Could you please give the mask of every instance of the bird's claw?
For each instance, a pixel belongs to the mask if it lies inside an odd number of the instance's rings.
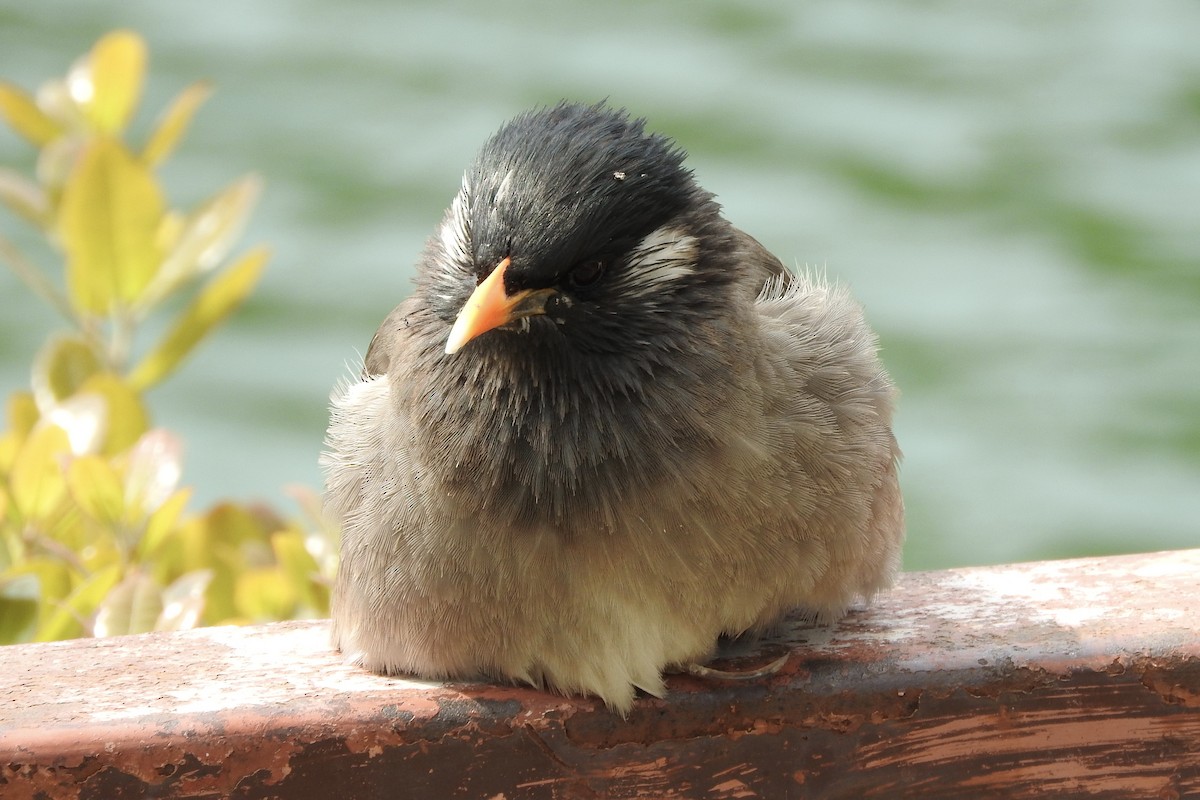
[[[685,668],[687,673],[697,677],[721,680],[753,680],[773,675],[779,672],[786,663],[790,655],[787,653],[759,669],[742,671],[738,670],[723,670],[696,663],[689,663]]]

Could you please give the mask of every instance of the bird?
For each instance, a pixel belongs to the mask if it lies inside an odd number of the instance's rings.
[[[626,716],[641,693],[664,697],[664,675],[710,661],[720,640],[770,631],[790,612],[829,622],[889,586],[899,569],[905,523],[892,418],[898,390],[880,361],[878,339],[846,287],[810,271],[790,271],[758,241],[727,222],[714,195],[699,185],[681,147],[620,107],[565,101],[518,114],[484,143],[416,264],[413,293],[388,314],[368,346],[360,374],[335,386],[322,461],[327,516],[341,529],[340,562],[332,597],[332,642],[347,661],[377,673],[429,679],[527,684],[569,696],[591,696]]]

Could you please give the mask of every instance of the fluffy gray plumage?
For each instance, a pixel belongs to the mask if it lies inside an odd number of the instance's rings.
[[[893,581],[903,538],[903,510],[896,472],[899,453],[890,427],[895,390],[877,357],[876,339],[847,291],[810,276],[792,276],[759,243],[724,220],[711,196],[696,185],[674,144],[610,108],[566,104],[517,117],[485,145],[418,265],[417,290],[387,317],[368,349],[361,380],[335,390],[325,456],[327,511],[342,527],[342,559],[333,601],[333,639],[347,657],[371,670],[436,678],[494,678],[595,695],[620,712],[629,711],[637,688],[661,696],[664,669],[710,659],[719,636],[764,629],[795,607],[830,620]],[[481,334],[451,356],[444,352],[452,323],[475,287],[506,257],[505,290],[551,289],[545,311]]]

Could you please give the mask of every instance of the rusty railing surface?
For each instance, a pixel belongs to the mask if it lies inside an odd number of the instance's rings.
[[[422,682],[371,675],[344,664],[329,650],[325,621],[0,647],[0,798],[319,798],[390,797],[617,798],[636,797],[795,798],[1111,796],[1154,798],[1200,797],[1200,550],[1186,551],[905,574],[895,589],[831,628],[792,623],[721,667],[752,668],[790,651],[785,667],[770,677],[741,682],[673,675],[666,699],[641,697],[626,720],[589,698],[564,698],[528,688]]]

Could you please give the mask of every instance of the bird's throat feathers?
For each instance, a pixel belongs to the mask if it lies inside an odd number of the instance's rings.
[[[422,440],[413,444],[442,468],[431,472],[447,477],[445,491],[460,496],[479,513],[499,513],[485,504],[504,503],[504,513],[552,521],[590,506],[603,518],[609,505],[635,487],[649,488],[655,480],[679,474],[699,453],[718,447],[752,398],[740,394],[729,378],[740,356],[730,348],[740,337],[733,331],[705,327],[688,340],[692,358],[668,351],[606,356],[572,354],[559,339],[518,331],[498,331],[481,337],[466,351],[447,357],[438,345],[442,326],[432,324],[428,336],[412,336],[411,344],[428,343],[402,360],[410,371],[437,377],[430,385],[418,386],[393,373],[391,391],[394,412],[412,420]],[[532,320],[533,325],[554,325],[549,320]],[[439,360],[436,370],[426,361]]]

